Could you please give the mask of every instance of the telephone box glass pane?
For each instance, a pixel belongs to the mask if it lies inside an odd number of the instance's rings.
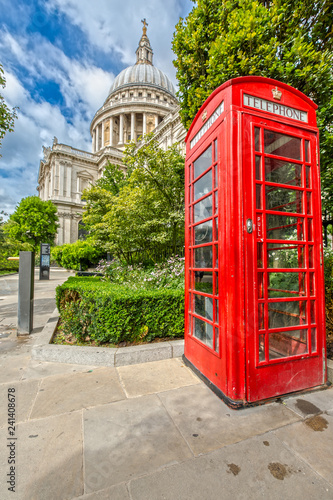
[[[304,354],[308,353],[307,336],[307,330],[291,330],[293,331],[288,331],[273,333],[269,334],[269,359],[275,359],[287,357]]]
[[[308,162],[310,161],[310,142],[309,140],[305,140],[305,161]]]
[[[194,320],[195,325],[194,328],[194,336],[202,342],[212,348],[213,346],[213,327],[211,324],[207,323],[206,322],[195,317]]]
[[[265,328],[264,323],[264,305],[263,303],[259,303],[258,306],[258,326],[259,330],[263,330]]]
[[[261,128],[255,127],[255,151],[259,152],[261,151],[260,144],[260,129]]]
[[[309,254],[309,267],[312,268],[314,267],[314,261],[313,254],[314,256],[313,247],[312,244],[310,247],[310,244],[308,248]]]
[[[214,168],[214,188],[217,188],[218,186],[218,169],[217,164]]]
[[[196,161],[194,161],[194,178],[196,178],[200,175],[206,170],[207,170],[212,163],[212,148],[210,145],[209,148],[203,153],[198,157]]]
[[[272,302],[268,304],[269,322],[269,328],[284,328],[306,324],[306,302],[301,301],[287,301],[285,302]]]
[[[305,167],[306,171],[306,187],[309,188],[311,187],[310,178],[310,166],[307,166]]]
[[[267,243],[267,264],[268,268],[305,268],[304,253],[304,246],[297,245],[281,244],[275,244]]]
[[[204,247],[195,248],[194,251],[194,257],[195,263],[194,267],[197,268],[212,268],[212,246],[206,246]]]
[[[218,211],[218,191],[215,191],[214,194],[215,208],[214,213],[215,215]]]
[[[207,297],[200,295],[196,295],[195,293],[194,298],[194,311],[196,314],[201,316],[213,322],[213,299],[209,297]]]
[[[207,243],[212,241],[212,220],[210,220],[205,222],[194,227],[194,244],[197,245],[203,243]]]
[[[308,239],[309,241],[313,241],[313,224],[312,219],[308,219]]]
[[[283,188],[278,186],[274,186],[266,185],[266,209],[271,210],[284,212],[303,213],[302,202],[303,192]]]
[[[256,180],[261,180],[261,158],[260,156],[256,156],[255,159],[255,164]]]
[[[289,158],[297,160],[301,160],[301,139],[272,131],[270,130],[264,130],[264,153]]]
[[[311,328],[311,348],[312,352],[316,352],[317,350],[317,332],[316,328]]]
[[[313,296],[315,292],[315,284],[314,286],[315,281],[313,280],[315,280],[314,273],[309,273],[309,282],[310,292],[310,296]]]
[[[209,294],[213,294],[213,273],[208,271],[195,271],[194,276],[195,279],[194,284],[194,288],[195,290],[200,292]]]
[[[265,336],[266,335],[262,334],[260,335],[259,336],[259,362],[264,361],[265,361]]]
[[[291,273],[281,272],[277,273],[273,272],[268,272],[268,298],[290,297],[303,296],[305,295],[305,273]]]
[[[308,214],[312,214],[311,197],[311,193],[309,192],[306,193],[307,199],[307,212]]]
[[[218,299],[214,301],[215,305],[215,323],[218,324],[219,324],[219,301]]]
[[[194,205],[194,223],[199,222],[199,221],[210,217],[213,215],[212,210],[212,194]]]
[[[291,216],[287,216],[268,214],[267,217],[267,239],[280,239],[284,240],[288,239],[293,240],[304,240],[303,223],[303,219]]]
[[[257,266],[258,268],[262,268],[263,266],[263,243],[259,243],[261,242],[257,243]]]
[[[219,352],[219,329],[217,328],[215,328],[215,352]]]
[[[211,191],[212,191],[212,170],[210,169],[206,174],[197,181],[194,184],[194,200],[196,200],[207,194]]]
[[[262,186],[260,185],[256,185],[256,208],[258,209],[262,209]]]
[[[311,322],[312,324],[316,323],[315,305],[315,301],[311,301],[310,304],[310,314]]]
[[[293,186],[301,187],[301,165],[286,161],[273,158],[265,158],[265,180],[268,182],[272,182],[280,184],[287,184]]]

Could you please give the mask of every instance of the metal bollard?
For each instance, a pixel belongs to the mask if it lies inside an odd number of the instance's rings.
[[[18,297],[18,323],[17,336],[30,334],[33,328],[33,309],[34,287],[34,252],[26,251],[21,251],[19,254],[19,274]]]

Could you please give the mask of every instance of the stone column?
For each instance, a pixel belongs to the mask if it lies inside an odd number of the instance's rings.
[[[111,148],[113,145],[113,117],[111,117],[109,122],[110,134],[110,140],[109,142]]]
[[[146,113],[143,113],[143,135],[145,135],[147,131],[146,126]]]
[[[97,124],[96,129],[96,151],[95,151],[96,153],[99,149],[99,127]]]
[[[54,168],[52,164],[50,171],[51,180],[50,189],[50,196],[52,197],[54,194]]]
[[[119,143],[117,144],[123,144],[124,142],[123,134],[124,130],[123,131],[124,125],[124,118],[123,114],[120,114],[119,119]]]
[[[131,139],[132,141],[135,140],[134,133],[135,135],[135,124],[136,126],[135,119],[136,117],[134,112],[132,112],[131,115]]]
[[[105,123],[103,120],[102,125],[102,142],[101,146],[103,150],[105,143]]]
[[[66,167],[67,169],[67,175],[66,192],[66,196],[70,198],[71,196],[71,189],[72,173],[72,169],[71,165],[70,165]]]
[[[59,169],[59,196],[64,196],[64,166],[61,162],[60,164]]]
[[[63,234],[64,242],[65,244],[70,243],[72,243],[71,238],[71,220],[69,214],[64,220],[64,236]]]
[[[156,115],[155,118],[155,129],[157,127],[159,123],[158,120],[158,115]]]

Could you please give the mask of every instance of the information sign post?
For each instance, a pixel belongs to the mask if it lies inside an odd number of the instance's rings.
[[[40,268],[39,279],[42,280],[47,280],[49,279],[50,271],[50,244],[41,243],[40,248]]]

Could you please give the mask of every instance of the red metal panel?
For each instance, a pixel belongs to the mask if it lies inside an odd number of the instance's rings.
[[[198,112],[186,138],[187,146],[185,184],[186,213],[185,248],[185,356],[229,401],[243,404],[322,384],[324,380],[325,346],[319,169],[316,160],[318,152],[315,104],[296,89],[271,79],[256,77],[243,77],[228,81],[213,92]],[[249,234],[246,229],[247,219],[252,219],[254,231]],[[255,143],[259,138],[266,148],[256,152]],[[273,252],[287,260],[279,259],[278,268],[272,259]],[[312,183],[308,185],[308,174],[312,168]],[[218,157],[214,151],[218,142]]]

